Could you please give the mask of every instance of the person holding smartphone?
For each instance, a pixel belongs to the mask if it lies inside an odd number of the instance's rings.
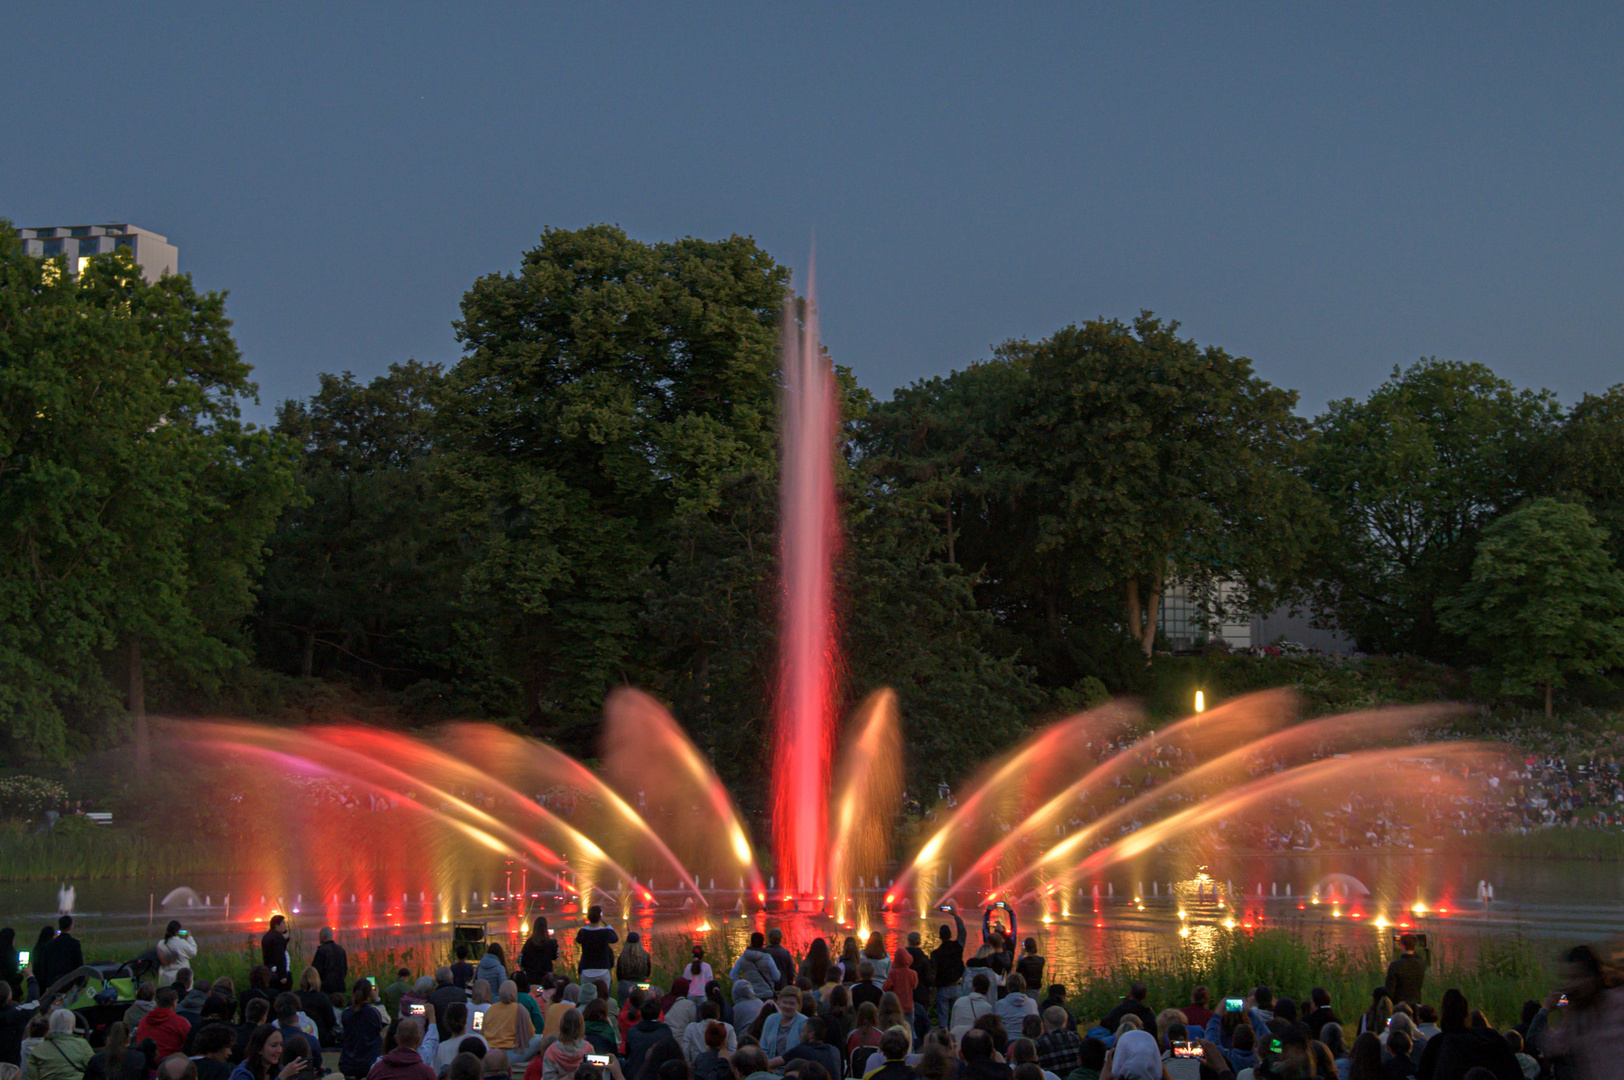
[[[197,956],[198,948],[179,920],[171,920],[167,925],[165,933],[156,946],[160,967],[158,985],[162,987],[173,983],[176,973],[183,968],[191,968],[193,959]]]
[[[939,926],[939,946],[931,952],[930,956],[934,979],[937,1026],[949,1027],[954,1003],[963,992],[962,982],[965,970],[964,948],[967,937],[965,924],[952,903],[941,906],[938,910],[953,917],[955,928],[952,932],[946,924]]]

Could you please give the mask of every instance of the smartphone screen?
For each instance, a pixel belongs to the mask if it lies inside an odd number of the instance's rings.
[[[646,991],[651,987],[651,983],[646,982],[639,982],[634,984],[637,989]]]
[[[1238,998],[1229,998],[1225,1000],[1225,1007],[1227,1011],[1236,1012],[1242,1011],[1244,1007],[1244,999]]]
[[[1564,992],[1560,997],[1558,1003],[1558,1007],[1564,1007],[1569,1004],[1568,997]]]
[[[412,1015],[426,1015],[426,1006],[421,1003],[413,1003],[409,1005],[409,1013]]]
[[[1174,1058],[1199,1058],[1203,1056],[1202,1048],[1198,1044],[1188,1041],[1176,1041],[1172,1043]]]
[[[586,1054],[586,1061],[591,1065],[602,1068],[608,1066],[610,1062],[610,1055],[602,1054]]]
[[[938,907],[938,911],[946,913],[951,913],[952,909],[949,905],[943,905]]]
[[[19,966],[26,965],[30,962],[31,954],[29,950],[19,950],[18,955],[18,960]]]
[[[473,1014],[472,1030],[479,1031],[483,1029],[485,1014],[482,1010]]]

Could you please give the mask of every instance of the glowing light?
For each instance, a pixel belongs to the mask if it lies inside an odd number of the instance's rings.
[[[884,903],[888,905],[892,904],[894,900],[894,896],[888,893],[885,897]]]
[[[1427,909],[1424,904],[1418,902],[1411,906],[1411,912],[1417,916],[1425,915],[1427,913]]]
[[[1182,920],[1187,919],[1187,914],[1184,909],[1180,908],[1178,911],[1178,918]]]
[[[1181,926],[1178,932],[1180,936],[1186,938],[1190,936],[1191,932],[1190,928],[1187,926]]]
[[[1373,922],[1373,925],[1379,929],[1384,929],[1390,925],[1387,919],[1382,916],[1378,916]]]
[[[1236,921],[1232,918],[1226,918],[1222,924],[1226,930],[1234,930],[1237,925]]]
[[[1194,712],[1201,713],[1205,711],[1205,704],[1204,693],[1200,690],[1196,690],[1194,700]]]

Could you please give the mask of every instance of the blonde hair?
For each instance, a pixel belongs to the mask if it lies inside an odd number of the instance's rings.
[[[319,973],[314,966],[307,966],[300,975],[300,991],[319,991],[321,982]]]
[[[1156,1018],[1158,1042],[1166,1044],[1169,1027],[1175,1023],[1188,1025],[1187,1017],[1181,1010],[1174,1008],[1168,1008],[1159,1013]]]

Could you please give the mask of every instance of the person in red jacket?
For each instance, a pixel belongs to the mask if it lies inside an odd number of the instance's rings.
[[[912,970],[912,957],[907,948],[903,947],[896,950],[890,972],[882,987],[882,991],[897,993],[904,1017],[911,1017],[913,1013],[913,993],[918,984],[918,974]]]
[[[137,1027],[134,1042],[151,1037],[156,1047],[156,1060],[161,1061],[171,1054],[182,1052],[192,1025],[174,1011],[178,996],[172,986],[159,987],[156,995],[156,1004],[142,1019]]]
[[[424,1036],[423,1029],[418,1020],[409,1017],[400,1021],[396,1028],[395,1047],[378,1059],[367,1074],[367,1080],[436,1080],[436,1071],[423,1060],[418,1051]]]

